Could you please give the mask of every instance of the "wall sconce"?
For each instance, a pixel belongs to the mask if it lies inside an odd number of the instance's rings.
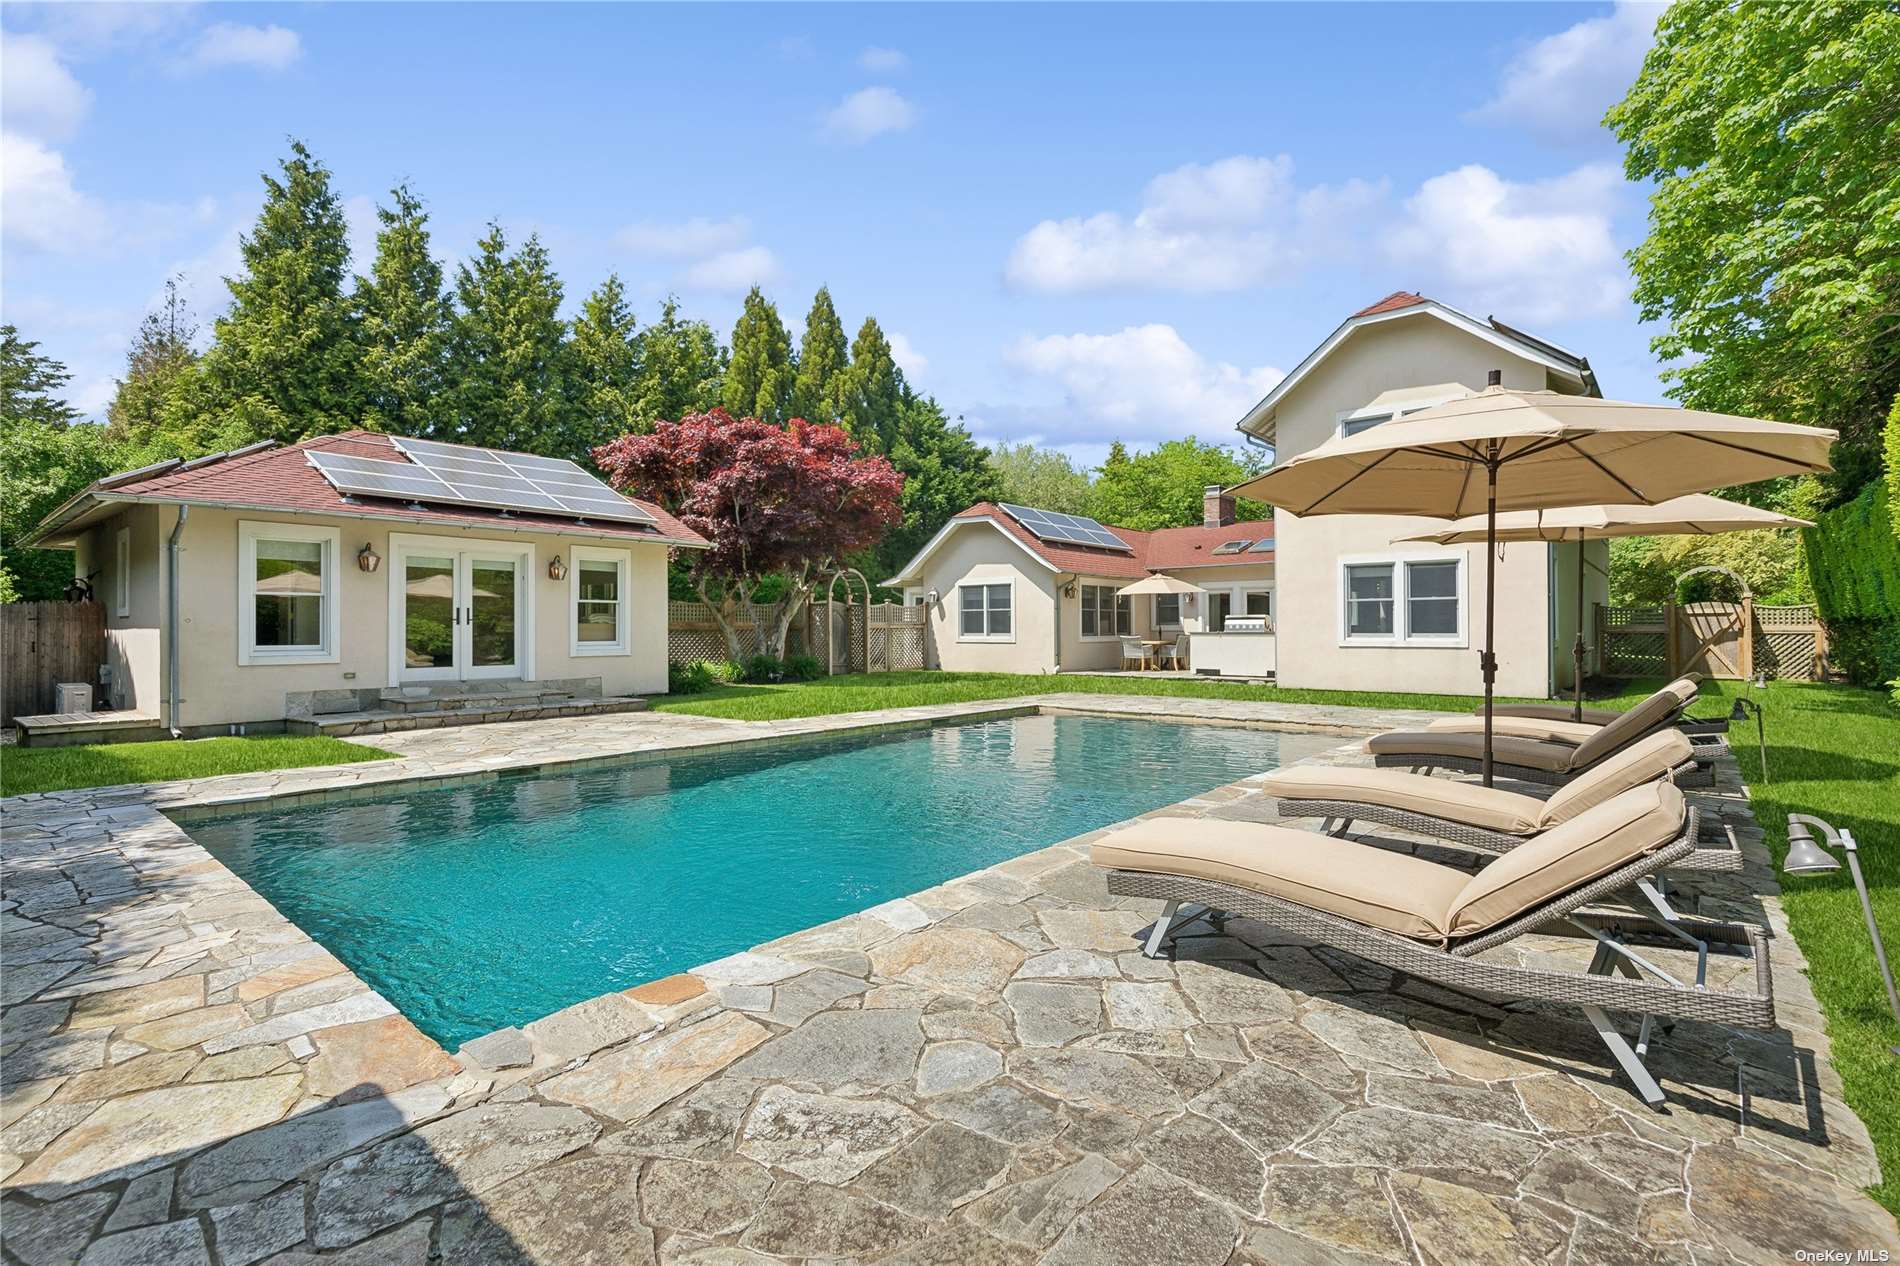
[[[382,561],[382,557],[374,551],[370,543],[366,542],[359,551],[357,555],[357,562],[360,570],[366,573],[373,573],[377,571]]]
[[[932,588],[926,594],[924,600],[926,604],[931,607],[935,607],[939,605],[941,596],[938,590]]]
[[[564,580],[569,569],[558,554],[549,563],[547,573],[550,579],[557,581]]]
[[[1072,580],[1063,586],[1062,592],[1064,597],[1069,598],[1074,598],[1077,593],[1077,584]]]

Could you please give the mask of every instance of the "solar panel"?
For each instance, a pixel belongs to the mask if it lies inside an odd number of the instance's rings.
[[[394,498],[425,503],[462,505],[556,516],[653,524],[655,518],[570,461],[401,438],[393,443],[406,460],[382,460],[318,450],[305,452],[310,463],[333,487],[348,495]]]
[[[1106,549],[1131,554],[1133,547],[1091,518],[1004,503],[1001,508],[1024,527],[1041,540]]]

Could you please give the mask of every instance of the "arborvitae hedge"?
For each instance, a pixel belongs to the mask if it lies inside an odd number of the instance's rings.
[[[1831,664],[1859,685],[1879,685],[1900,679],[1900,537],[1896,536],[1887,480],[1871,482],[1854,500],[1818,516],[1816,528],[1804,531],[1810,573],[1821,618],[1828,627]]]

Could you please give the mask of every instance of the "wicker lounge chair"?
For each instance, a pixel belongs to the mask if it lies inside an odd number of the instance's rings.
[[[1611,709],[1583,709],[1579,718],[1574,705],[1558,703],[1540,704],[1502,704],[1494,706],[1494,718],[1505,717],[1578,723],[1594,726],[1607,725],[1622,715],[1622,711]],[[1683,715],[1676,722],[1676,727],[1693,736],[1720,734],[1727,731],[1729,722],[1726,717],[1696,719]],[[1686,673],[1664,689],[1673,690],[1685,685],[1698,687],[1703,678],[1700,673]],[[1482,716],[1480,708],[1473,715]]]
[[[1494,734],[1581,745],[1608,725],[1623,720],[1630,713],[1601,710],[1588,711],[1582,721],[1573,720],[1573,711],[1560,705],[1505,705],[1494,709]],[[1727,720],[1689,720],[1685,711],[1697,700],[1697,677],[1682,677],[1629,710],[1650,717],[1647,732],[1676,728],[1697,742],[1720,743],[1719,735],[1727,731]],[[1440,718],[1429,723],[1427,729],[1436,732],[1483,733],[1482,710],[1471,715]]]
[[[1225,820],[1153,818],[1109,834],[1093,846],[1092,860],[1105,869],[1111,894],[1164,901],[1163,912],[1147,936],[1143,952],[1156,957],[1184,919],[1230,914],[1256,918],[1419,979],[1514,1000],[1537,1000],[1579,1006],[1645,1102],[1660,1108],[1665,1096],[1643,1064],[1656,1018],[1682,1018],[1746,1028],[1771,1029],[1775,1021],[1764,929],[1695,919],[1658,931],[1642,917],[1584,909],[1685,858],[1696,847],[1697,816],[1672,784],[1656,783],[1620,794],[1517,849],[1475,874],[1365,844],[1283,827]],[[1692,983],[1676,978],[1637,949],[1654,937],[1688,935],[1704,945],[1753,955],[1752,991],[1709,987],[1704,952]],[[1536,930],[1587,936],[1597,941],[1594,956],[1585,971],[1564,971],[1484,957],[1486,952]],[[1610,1021],[1610,1010],[1641,1016],[1634,1043]]]
[[[1661,692],[1593,731],[1580,743],[1494,734],[1492,745],[1495,774],[1519,780],[1561,786],[1651,734],[1670,727],[1686,703],[1679,690]],[[1377,766],[1427,772],[1435,768],[1474,773],[1483,771],[1484,736],[1480,728],[1472,731],[1431,729],[1376,735],[1365,743]],[[1696,752],[1694,768],[1674,778],[1681,786],[1706,786],[1712,782],[1712,761],[1724,746],[1719,738]]]

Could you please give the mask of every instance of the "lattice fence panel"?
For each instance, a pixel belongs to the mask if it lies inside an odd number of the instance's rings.
[[[706,604],[688,601],[669,602],[669,659],[676,662],[703,660],[723,661],[730,656],[724,635]],[[760,641],[751,622],[754,614],[763,622],[769,617],[769,606],[755,606],[750,611],[742,610],[738,621],[739,637],[742,653],[747,656],[759,653]],[[787,655],[805,653],[804,620],[802,613],[793,619],[787,639],[786,651]]]
[[[1624,677],[1664,675],[1668,661],[1665,619],[1662,608],[1642,607],[1600,606],[1598,634],[1602,674],[1611,677]]]

